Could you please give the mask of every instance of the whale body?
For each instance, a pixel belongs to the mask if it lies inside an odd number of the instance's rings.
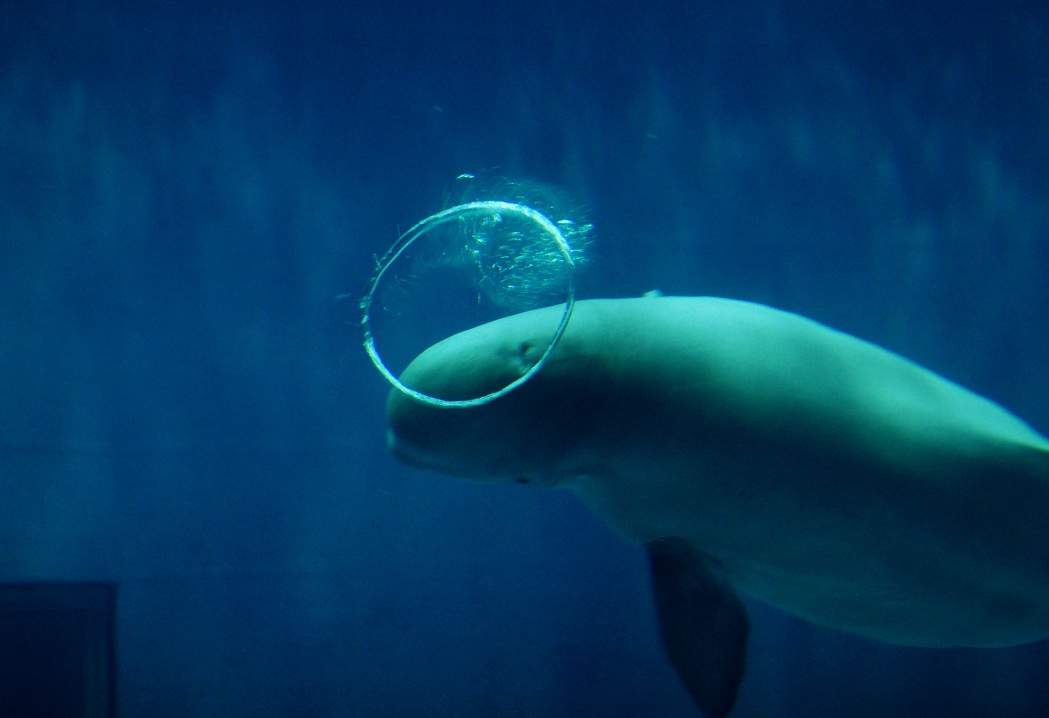
[[[740,592],[809,621],[889,643],[927,647],[1012,645],[1049,638],[1049,441],[1006,409],[890,351],[791,313],[748,302],[708,297],[581,300],[549,361],[529,382],[488,404],[471,408],[437,408],[391,390],[387,406],[389,447],[398,459],[415,466],[475,480],[563,487],[575,491],[609,526],[647,550],[665,651],[698,705],[713,717],[730,713],[744,669],[748,623]],[[497,390],[528,370],[542,356],[563,309],[552,307],[510,316],[455,335],[423,351],[400,376],[409,387],[445,399],[468,399]]]

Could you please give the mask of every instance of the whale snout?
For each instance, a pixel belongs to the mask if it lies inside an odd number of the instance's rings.
[[[433,435],[442,431],[437,425],[437,417],[431,416],[435,409],[421,404],[395,388],[390,393],[387,403],[387,413],[388,427],[386,433],[386,442],[388,450],[399,461],[415,468],[430,468],[434,462],[433,453],[440,447],[440,441]]]
[[[458,476],[467,477],[484,470],[491,462],[490,454],[499,450],[502,446],[498,441],[490,443],[485,422],[480,420],[477,409],[447,409],[424,404],[394,388],[390,394],[387,404],[388,427],[386,433],[387,448],[398,461],[412,467]]]
[[[392,428],[388,428],[386,432],[386,442],[388,451],[399,461],[406,464],[414,467],[418,467],[420,463],[412,452],[406,448],[403,442],[398,441],[396,433]]]
[[[393,428],[388,428],[386,434],[386,442],[388,450],[399,462],[417,469],[433,469],[435,462],[433,458],[423,451],[403,439],[399,439],[396,432]]]

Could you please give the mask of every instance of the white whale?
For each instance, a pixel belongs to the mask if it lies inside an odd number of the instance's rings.
[[[748,621],[737,590],[807,620],[891,643],[930,647],[1011,645],[1049,638],[1049,441],[1002,407],[882,348],[799,316],[752,303],[715,298],[657,297],[581,301],[549,363],[528,383],[489,404],[469,409],[436,408],[393,390],[388,399],[389,445],[396,457],[412,465],[472,479],[565,487],[574,491],[610,526],[648,550],[663,640],[671,661],[699,706],[711,716],[726,716],[734,702],[744,667]],[[562,312],[561,306],[514,315],[459,334],[426,349],[401,375],[407,385],[443,399],[465,399],[495,391],[527,370],[543,352]]]

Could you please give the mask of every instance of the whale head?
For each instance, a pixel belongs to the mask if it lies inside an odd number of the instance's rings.
[[[579,426],[579,417],[588,414],[580,409],[597,401],[592,383],[583,379],[597,359],[589,354],[571,325],[547,362],[531,379],[504,395],[480,406],[447,408],[426,404],[394,388],[387,400],[387,445],[396,458],[411,466],[481,481],[555,485],[563,480],[587,426]],[[419,392],[445,400],[473,399],[499,390],[528,372],[545,353],[563,310],[559,306],[513,315],[457,334],[422,351],[401,374],[400,381]]]

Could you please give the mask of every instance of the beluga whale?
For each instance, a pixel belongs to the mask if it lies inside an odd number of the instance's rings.
[[[609,526],[646,551],[665,653],[699,708],[713,718],[730,714],[744,670],[749,627],[741,593],[810,622],[894,644],[931,647],[992,647],[1035,642],[1049,635],[1049,441],[1006,409],[892,352],[793,313],[747,302],[707,296],[580,300],[559,343],[533,378],[490,402],[466,408],[435,407],[393,388],[387,401],[388,445],[395,457],[412,466],[484,482],[506,482],[571,489]],[[447,338],[418,354],[400,376],[405,384],[425,394],[452,401],[491,393],[524,375],[543,353],[562,308],[552,307],[508,316]]]

